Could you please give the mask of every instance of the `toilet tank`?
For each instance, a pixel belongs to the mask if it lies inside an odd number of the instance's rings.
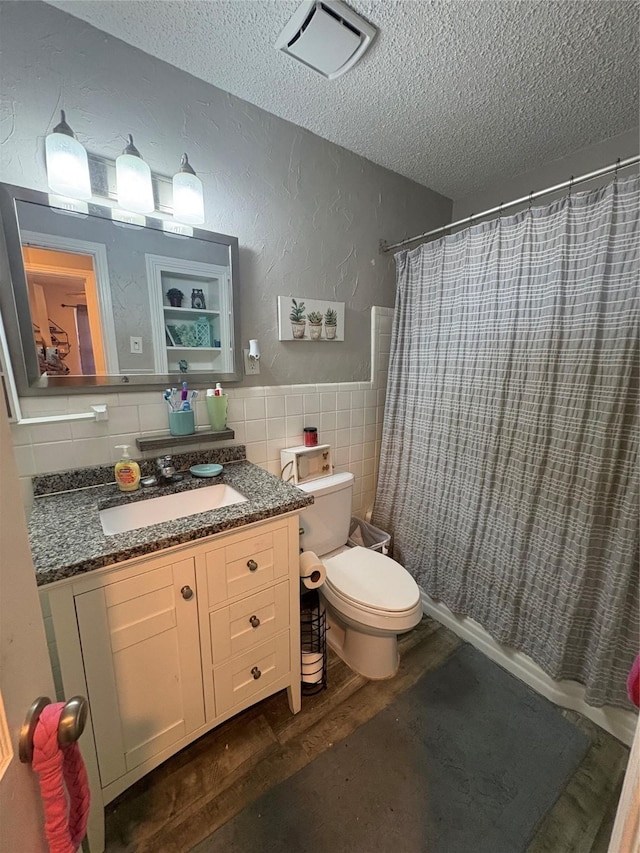
[[[354,477],[352,473],[344,472],[297,485],[301,490],[314,496],[314,504],[304,509],[300,517],[300,527],[305,532],[301,534],[300,541],[302,550],[310,550],[319,555],[324,555],[346,544],[349,535]]]

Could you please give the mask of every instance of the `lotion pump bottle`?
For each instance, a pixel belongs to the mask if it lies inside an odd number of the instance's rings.
[[[116,481],[119,489],[124,492],[134,491],[138,489],[140,484],[140,469],[138,463],[130,459],[129,452],[129,445],[118,445],[117,448],[122,450],[122,457],[116,464],[114,469]]]

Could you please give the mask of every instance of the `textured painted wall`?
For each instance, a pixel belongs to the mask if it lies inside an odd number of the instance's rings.
[[[273,385],[300,382],[330,382],[368,379],[370,372],[370,307],[394,305],[394,259],[377,252],[380,237],[390,242],[450,220],[451,201],[170,66],[54,8],[38,2],[0,4],[2,103],[0,117],[0,175],[4,181],[38,189],[46,189],[43,138],[57,120],[57,110],[64,106],[69,123],[89,150],[112,158],[122,150],[124,133],[133,133],[136,144],[155,172],[173,174],[185,149],[206,187],[206,228],[239,237],[243,341],[257,337],[262,348],[261,373],[252,384]],[[277,342],[277,294],[297,294],[346,302],[346,342],[338,345]],[[327,87],[327,110],[340,95],[339,86]]]

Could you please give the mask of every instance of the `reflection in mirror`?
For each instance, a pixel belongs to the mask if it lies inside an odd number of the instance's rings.
[[[237,239],[193,228],[193,236],[185,236],[173,225],[166,227],[161,220],[147,219],[145,228],[113,219],[111,209],[90,204],[87,213],[74,213],[49,206],[47,195],[4,185],[1,189],[0,202],[14,299],[11,305],[5,297],[1,305],[6,324],[14,327],[10,336],[11,361],[23,369],[16,371],[21,393],[28,389],[57,389],[57,394],[85,386],[168,385],[183,373],[205,380],[239,380],[238,291],[234,277],[237,266]]]
[[[41,374],[54,375],[108,375],[97,292],[96,276],[91,255],[23,246],[23,255],[34,334],[34,338]]]

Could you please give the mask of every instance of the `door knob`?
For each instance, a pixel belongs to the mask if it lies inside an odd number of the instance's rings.
[[[190,600],[194,595],[193,590],[188,585],[184,585],[180,590],[182,597],[186,600]]]
[[[58,725],[58,741],[61,746],[65,746],[78,740],[83,733],[86,722],[88,707],[87,700],[81,696],[74,696],[63,706]],[[18,748],[19,759],[23,763],[31,763],[33,756],[33,736],[40,716],[45,707],[52,703],[48,697],[38,697],[32,704],[28,710],[20,732]]]

